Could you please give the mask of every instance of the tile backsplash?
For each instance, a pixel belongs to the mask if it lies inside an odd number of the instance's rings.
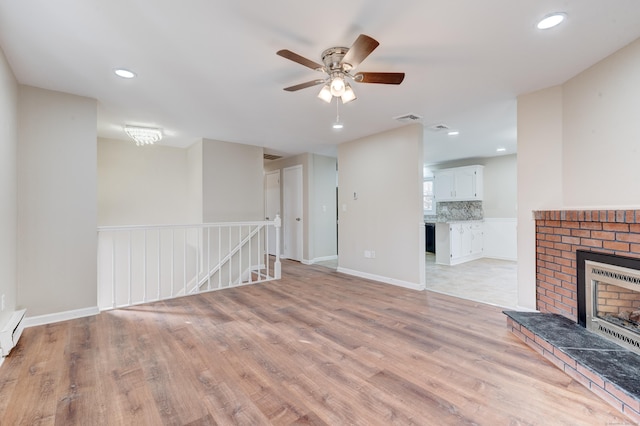
[[[433,219],[437,222],[462,221],[465,220],[483,220],[484,217],[482,201],[453,201],[451,202],[438,202],[436,206],[436,216],[425,216],[425,220]]]

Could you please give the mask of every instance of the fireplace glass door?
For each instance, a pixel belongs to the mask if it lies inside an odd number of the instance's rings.
[[[585,265],[586,326],[591,330],[619,344],[640,353],[640,271],[613,265],[609,265],[586,260]]]

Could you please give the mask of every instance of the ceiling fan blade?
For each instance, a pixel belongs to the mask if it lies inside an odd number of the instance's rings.
[[[351,65],[351,69],[355,68],[379,46],[379,42],[367,35],[361,34],[356,40],[342,59],[341,63]]]
[[[287,91],[291,92],[314,86],[321,84],[325,82],[325,80],[321,79],[316,79],[318,80],[314,80],[303,83],[288,87],[284,88],[285,91]]]
[[[324,67],[322,65],[301,56],[287,49],[284,49],[277,52],[277,56],[278,55],[312,69],[315,70],[320,70]]]
[[[401,84],[405,77],[405,73],[378,72],[360,72],[354,75],[354,81],[362,83],[390,84],[394,84],[397,85]]]

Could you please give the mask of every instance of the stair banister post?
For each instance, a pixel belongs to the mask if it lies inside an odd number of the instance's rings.
[[[279,214],[276,214],[276,217],[274,218],[274,222],[276,242],[275,246],[276,253],[276,257],[274,265],[274,279],[281,279],[281,273],[280,250],[280,239],[281,219]]]

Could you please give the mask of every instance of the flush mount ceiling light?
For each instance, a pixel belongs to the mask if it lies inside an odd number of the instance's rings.
[[[155,143],[161,140],[163,136],[161,129],[135,126],[126,125],[124,129],[128,136],[132,138],[136,143],[137,146],[142,146]]]
[[[118,76],[122,78],[129,79],[136,77],[135,73],[129,70],[123,68],[119,68],[114,70],[114,73]]]
[[[506,150],[506,148],[502,147],[500,147],[496,149],[496,152],[505,152]]]
[[[555,12],[545,16],[543,19],[538,22],[537,27],[539,29],[544,30],[552,28],[558,25],[564,21],[567,17],[566,13],[560,12]]]

